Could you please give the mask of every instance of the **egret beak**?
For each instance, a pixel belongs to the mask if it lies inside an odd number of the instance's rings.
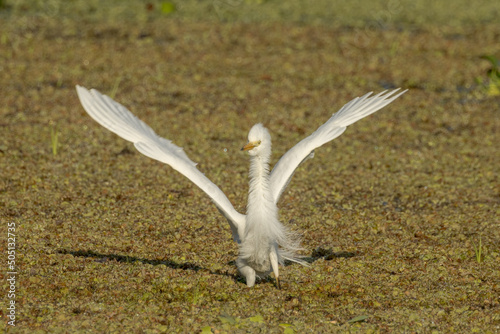
[[[240,149],[243,151],[248,151],[260,145],[260,141],[256,141],[258,142],[249,142]]]

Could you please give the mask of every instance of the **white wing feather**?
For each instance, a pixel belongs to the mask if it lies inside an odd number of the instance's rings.
[[[282,193],[290,181],[297,167],[308,158],[313,156],[313,151],[319,147],[341,135],[346,129],[346,127],[363,118],[379,110],[393,101],[408,90],[403,91],[396,95],[393,95],[400,89],[396,89],[384,95],[385,91],[369,98],[372,93],[368,93],[361,97],[357,97],[343,106],[338,112],[333,114],[330,119],[309,136],[298,143],[286,153],[282,157],[274,167],[270,176],[270,185],[273,196],[274,202],[277,203]]]
[[[158,136],[150,127],[135,116],[126,108],[109,97],[100,93],[93,89],[89,91],[85,88],[80,86],[76,86],[77,92],[82,105],[88,114],[101,125],[123,138],[133,143],[139,152],[151,158],[162,162],[169,165],[189,179],[206,193],[212,200],[220,211],[227,219],[231,227],[234,239],[239,242],[240,232],[244,231],[245,220],[245,216],[236,211],[224,193],[202,173],[196,167],[196,163],[190,160],[181,148],[172,143],[171,141]]]

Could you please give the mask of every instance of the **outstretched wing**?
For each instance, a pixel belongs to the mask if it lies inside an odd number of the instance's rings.
[[[76,88],[81,103],[88,114],[101,125],[123,138],[133,143],[139,152],[153,159],[166,163],[189,179],[206,193],[210,197],[217,207],[230,223],[234,239],[239,242],[239,232],[244,231],[245,216],[236,211],[224,193],[202,173],[196,167],[196,163],[190,160],[181,148],[173,144],[171,141],[158,136],[150,127],[135,116],[121,104],[93,89],[89,91],[85,88],[77,85]]]
[[[357,97],[345,105],[326,122],[322,125],[312,134],[298,143],[286,153],[282,157],[274,167],[270,176],[270,186],[273,196],[274,202],[277,203],[282,193],[290,181],[297,167],[304,161],[313,156],[313,150],[319,147],[341,135],[346,129],[346,127],[367,116],[379,110],[393,101],[408,90],[406,90],[394,95],[400,89],[396,89],[384,95],[385,91],[371,97],[371,92],[361,97]]]

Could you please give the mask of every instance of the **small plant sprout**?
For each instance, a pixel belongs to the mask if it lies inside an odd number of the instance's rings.
[[[480,236],[479,240],[479,244],[476,246],[477,245],[473,242],[474,249],[477,262],[480,263],[483,261],[484,256],[483,251],[482,239]]]
[[[123,76],[119,76],[115,81],[115,82],[113,86],[112,90],[110,94],[110,97],[113,98],[115,97],[118,90],[120,84],[122,80]]]
[[[484,85],[487,95],[492,96],[500,96],[500,62],[495,56],[489,55],[484,55],[480,57],[490,62],[491,68],[487,72],[488,80],[484,81],[480,77],[478,80],[479,83]]]
[[[51,142],[52,152],[55,157],[57,155],[58,143],[58,133],[57,124],[54,125],[54,124],[52,121],[50,126],[51,138]]]

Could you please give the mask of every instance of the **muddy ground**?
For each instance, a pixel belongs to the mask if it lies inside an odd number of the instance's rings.
[[[427,18],[380,1],[376,10],[330,14],[320,7],[301,8],[302,2],[248,1],[216,2],[170,6],[168,2],[136,2],[128,9],[116,3],[102,9],[90,2],[71,1],[73,7],[53,1],[48,8],[23,0],[24,7],[4,1],[0,13],[0,212],[3,256],[1,276],[15,270],[15,297],[9,297],[10,284],[3,278],[2,299],[15,302],[15,328],[7,323],[10,311],[3,305],[1,327],[13,333],[176,333],[330,333],[334,332],[389,333],[500,333],[500,220],[499,146],[500,99],[488,90],[488,70],[492,65],[479,56],[500,54],[500,28],[488,15],[496,5],[476,11],[474,16],[462,6],[449,18],[437,7]],[[402,87],[410,91],[389,106],[348,128],[342,136],[316,151],[315,157],[300,167],[279,203],[282,222],[302,235],[303,255],[311,262],[309,267],[291,264],[281,268],[281,291],[271,276],[248,289],[235,268],[237,249],[227,224],[207,196],[172,168],[142,156],[128,143],[95,123],[80,106],[74,87],[77,83],[115,97],[163,136],[180,146],[205,174],[221,188],[239,211],[244,212],[248,187],[248,157],[240,150],[253,123],[262,122],[273,135],[273,164],[289,148],[316,129],[346,102],[367,92]],[[8,247],[15,249],[15,267],[8,268]],[[8,245],[8,227],[15,227],[15,245]]]

